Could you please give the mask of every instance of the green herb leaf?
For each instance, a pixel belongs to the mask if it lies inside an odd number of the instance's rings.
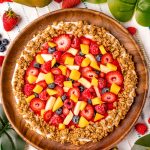
[[[150,148],[139,145],[137,145],[135,144],[132,148],[131,150],[150,150]]]
[[[147,147],[150,147],[150,134],[147,135],[142,137],[135,142],[135,144]]]
[[[86,2],[92,3],[96,4],[103,3],[107,2],[107,0],[83,0]]]

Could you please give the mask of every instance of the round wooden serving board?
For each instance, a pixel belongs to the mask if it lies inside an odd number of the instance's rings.
[[[45,15],[39,18],[34,21],[29,25],[18,35],[9,48],[9,51],[6,58],[3,66],[1,82],[1,93],[4,109],[5,112],[10,122],[14,128],[22,138],[30,144],[31,144],[38,149],[55,150],[76,150],[80,149],[85,150],[100,150],[109,149],[115,145],[126,136],[138,118],[144,105],[147,94],[148,88],[148,73],[146,63],[144,57],[135,41],[125,28],[117,22],[111,18],[102,13],[91,10],[85,9],[65,9],[63,10],[59,10]],[[120,123],[119,127],[115,129],[115,131],[110,134],[99,142],[95,143],[91,142],[81,146],[77,146],[70,144],[62,144],[52,141],[45,139],[35,132],[25,127],[25,122],[17,112],[16,109],[16,103],[11,83],[14,72],[14,69],[16,64],[16,60],[19,58],[22,51],[26,45],[29,40],[32,39],[33,35],[39,31],[44,29],[50,24],[55,21],[78,21],[81,20],[85,20],[91,24],[104,27],[108,30],[124,45],[127,50],[133,57],[136,67],[136,71],[138,75],[138,87],[136,91],[137,93],[134,104],[132,106],[125,119]]]

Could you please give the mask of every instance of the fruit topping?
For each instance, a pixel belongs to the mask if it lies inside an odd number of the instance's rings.
[[[106,102],[111,103],[117,100],[117,99],[116,95],[110,92],[105,92],[107,93],[102,94],[102,101]]]

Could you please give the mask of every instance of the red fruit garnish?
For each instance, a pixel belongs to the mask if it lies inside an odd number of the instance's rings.
[[[63,107],[63,113],[66,117],[69,113],[69,109],[65,107]]]
[[[4,15],[3,13],[3,24],[4,28],[6,31],[10,31],[16,26],[19,21],[19,16],[13,11],[11,10],[13,9],[8,9],[8,11],[5,11]]]
[[[36,84],[39,85],[42,87],[44,88],[42,89],[46,89],[47,87],[47,82],[46,84],[45,80],[41,80],[43,81],[40,81]]]
[[[68,94],[69,97],[73,94],[77,96],[78,97],[80,97],[80,90],[76,87],[69,89]]]
[[[149,117],[148,122],[150,125],[150,119]]]
[[[40,112],[41,110],[45,108],[45,101],[42,101],[42,100],[38,98],[35,98],[31,100],[30,104],[30,108],[36,113],[36,112]]]
[[[39,70],[35,68],[31,67],[26,70],[26,75],[29,76],[29,75],[38,76],[39,72]]]
[[[91,40],[85,37],[80,37],[80,40],[82,44],[90,45],[91,41]]]
[[[131,33],[129,34],[134,35],[136,33],[137,29],[134,27],[128,27],[127,30]]]
[[[63,0],[62,4],[62,8],[72,8],[78,5],[81,1],[82,0]]]
[[[49,99],[49,95],[45,89],[44,91],[43,91],[39,94],[39,98],[42,100],[48,100]]]
[[[114,109],[113,103],[107,103],[107,109],[110,110]]]
[[[25,84],[23,91],[26,96],[31,96],[29,95],[33,94],[33,90],[35,86],[36,85],[30,84]]]
[[[87,119],[87,120],[91,120],[92,119],[94,114],[94,110],[92,106],[91,105],[87,105],[84,110],[81,111],[80,115]]]
[[[0,0],[0,3],[7,2],[12,2],[12,0]]]
[[[101,63],[104,64],[110,63],[113,62],[113,56],[109,53],[107,53],[103,55],[101,59]]]
[[[99,76],[102,78],[106,77],[105,76],[105,73],[101,72],[100,72]]]
[[[84,58],[84,57],[77,55],[75,57],[75,63],[80,66]]]
[[[121,71],[121,68],[117,60],[115,60],[111,63],[114,64],[116,67],[117,65],[117,70],[120,71]]]
[[[57,92],[56,97],[62,96],[64,93],[63,88],[59,86],[56,86],[55,89]]]
[[[63,120],[59,115],[55,114],[51,117],[49,124],[50,123],[51,125],[58,126],[61,122],[62,124]]]
[[[63,54],[60,59],[60,63],[63,64],[65,61],[67,56],[68,57],[73,57],[73,55],[67,52]]]
[[[49,110],[45,112],[43,117],[45,122],[49,122],[52,116],[52,110]]]
[[[99,76],[94,72],[96,71],[88,71],[84,73],[83,72],[82,76],[88,78],[88,79],[92,79],[93,77],[97,78]]]
[[[76,81],[74,81],[73,86],[76,87],[80,86],[80,83]]]
[[[73,37],[72,41],[71,42],[71,47],[76,49],[80,49],[80,39],[77,37]]]
[[[61,0],[53,0],[59,3],[63,1]]]
[[[103,88],[106,87],[106,80],[103,78],[99,78],[98,81],[98,85],[101,90]]]
[[[89,66],[87,67],[85,67],[81,69],[82,74],[86,73],[87,71],[91,71],[93,69]]]
[[[71,44],[71,40],[69,35],[65,34],[63,35],[61,35],[54,39],[54,40],[57,45],[56,49],[59,51],[66,51],[70,48]]]
[[[142,123],[138,123],[135,125],[135,129],[139,134],[143,135],[147,132],[148,128],[147,128],[146,124]]]
[[[66,74],[67,79],[70,75],[71,71],[67,68],[66,73]]]
[[[56,84],[62,87],[63,85],[64,79],[65,81],[65,76],[61,75],[55,75],[55,79],[54,80],[55,84]]]
[[[48,42],[47,42],[43,44],[42,47],[44,49],[48,50],[49,47]]]
[[[53,55],[56,59],[56,61],[59,61],[61,57],[62,53],[61,51],[55,51],[53,54]]]
[[[114,83],[118,85],[122,85],[123,81],[123,75],[118,71],[110,71],[112,72],[108,72],[106,75],[106,79],[108,83],[113,84]]]
[[[48,50],[44,49],[40,51],[39,50],[38,54],[48,54]]]
[[[82,93],[82,97],[86,99],[91,99],[93,97],[91,91],[90,93],[90,89],[85,89]]]
[[[49,72],[50,72],[51,68],[51,61],[49,61],[45,63],[41,66],[41,71],[46,74]]]
[[[1,67],[4,60],[4,56],[0,56],[0,67]]]
[[[97,112],[103,115],[104,114],[107,112],[107,108],[106,104],[102,104],[100,105],[96,105],[95,108],[96,112]]]
[[[90,53],[94,55],[100,54],[98,53],[100,52],[98,44],[95,42],[91,42],[90,47]]]
[[[111,103],[117,100],[117,98],[115,94],[110,92],[107,92],[103,94],[102,95],[101,99],[102,97],[102,101],[106,102]]]
[[[74,105],[74,102],[72,100],[68,99],[64,101],[64,107],[69,108],[67,109],[72,109]]]
[[[51,70],[52,74],[57,75],[61,75],[62,73],[62,71],[58,68],[52,68]]]

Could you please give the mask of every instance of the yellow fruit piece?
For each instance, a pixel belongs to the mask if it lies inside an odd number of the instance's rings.
[[[86,79],[82,77],[83,78],[81,78],[77,81],[86,87],[86,88],[90,88],[91,87],[91,83]]]
[[[80,72],[76,70],[72,70],[69,77],[70,79],[77,80],[80,78],[81,73]]]
[[[78,115],[80,111],[80,108],[82,101],[78,101],[75,105],[74,110],[74,115]]]
[[[59,130],[61,130],[65,129],[65,125],[62,123],[60,123],[59,126]]]
[[[89,45],[84,44],[80,44],[81,52],[84,54],[88,54],[89,52]]]
[[[79,127],[83,128],[87,126],[88,124],[89,126],[89,123],[85,118],[81,116],[79,122]]]
[[[101,98],[97,97],[96,97],[92,99],[92,105],[97,105],[102,103]]]
[[[30,103],[30,102],[34,97],[35,99],[35,95],[30,95],[30,96],[26,98],[26,102],[29,103]]]
[[[37,77],[32,75],[29,75],[27,78],[27,79],[30,84],[33,83],[37,80]]]
[[[113,83],[110,88],[110,92],[111,92],[117,95],[119,92],[121,88],[121,87],[114,83]]]
[[[98,65],[96,61],[92,61],[90,64],[91,67],[95,69],[100,71],[100,67]]]
[[[64,87],[72,88],[72,81],[64,81]]]
[[[74,58],[72,57],[66,57],[65,62],[66,65],[73,65],[74,63]]]
[[[58,109],[63,106],[63,102],[61,98],[59,97],[57,98],[52,110],[54,112]]]
[[[76,95],[72,94],[70,98],[72,100],[76,103],[78,101],[78,97]]]
[[[91,86],[92,85],[96,87],[98,86],[98,80],[94,77],[93,77],[91,82]]]
[[[41,115],[43,118],[45,111],[45,109],[42,109],[41,111]]]
[[[86,107],[87,103],[88,102],[82,101],[81,100],[80,109],[81,111]]]
[[[106,63],[108,64],[106,66],[112,71],[116,71],[117,70],[117,66],[114,65],[110,63]]]
[[[103,45],[100,45],[99,48],[100,50],[103,55],[107,53]]]
[[[48,73],[44,75],[44,78],[47,84],[53,83],[54,81],[54,77],[52,73]]]
[[[63,124],[68,125],[72,119],[73,118],[73,114],[71,110],[64,120]]]
[[[39,54],[36,56],[36,62],[40,64],[44,64],[44,60],[42,56]]]
[[[63,87],[64,92],[68,92],[70,88],[66,87]]]
[[[53,107],[55,103],[56,99],[56,98],[52,96],[47,100],[45,108],[46,112],[47,110],[51,110]]]
[[[51,68],[55,65],[56,61],[56,58],[53,58],[51,62]]]
[[[111,71],[107,66],[101,64],[100,67],[100,71],[106,73],[107,73]]]
[[[43,88],[42,86],[38,85],[36,85],[33,90],[33,92],[38,93],[38,94],[42,92]]]
[[[104,118],[104,116],[98,113],[97,112],[94,118],[94,121],[100,120],[100,119]]]
[[[48,89],[46,90],[49,95],[53,95],[57,94],[57,91],[56,90]]]
[[[66,74],[67,67],[62,65],[61,64],[58,68],[61,70],[63,75],[67,75]]]
[[[48,42],[48,45],[52,48],[58,46],[56,44],[52,42]]]
[[[90,59],[88,58],[86,58],[82,61],[81,66],[82,67],[87,67],[90,63]]]

